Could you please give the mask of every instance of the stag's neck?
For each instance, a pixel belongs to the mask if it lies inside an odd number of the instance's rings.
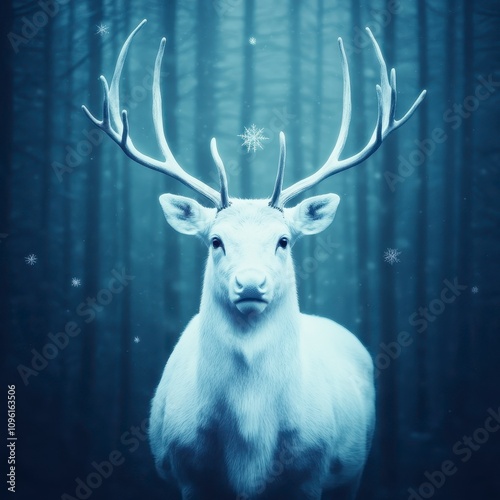
[[[198,319],[199,344],[197,369],[202,408],[216,408],[220,419],[218,424],[210,423],[209,417],[206,425],[228,425],[230,430],[237,429],[238,437],[248,444],[247,448],[227,449],[237,458],[228,474],[234,478],[235,485],[244,480],[240,470],[252,477],[257,477],[262,463],[270,463],[275,449],[280,428],[294,428],[294,424],[283,422],[284,416],[296,415],[293,394],[300,385],[299,340],[301,317],[299,310],[295,287],[289,287],[286,295],[271,303],[263,313],[247,319],[215,294],[206,279]],[[258,457],[253,452],[249,454],[243,450],[258,450]],[[242,483],[241,488],[248,486]]]
[[[271,363],[275,363],[275,367],[282,364],[289,364],[297,357],[301,317],[295,288],[293,287],[275,303],[270,304],[263,313],[249,316],[244,316],[233,306],[223,303],[210,288],[204,286],[199,315],[201,352],[215,362],[226,363],[229,359],[239,369],[261,370]]]

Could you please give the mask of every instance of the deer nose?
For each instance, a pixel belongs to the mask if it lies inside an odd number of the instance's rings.
[[[265,274],[255,269],[246,269],[240,271],[235,275],[234,282],[234,289],[240,300],[260,300],[265,294],[267,290],[267,279]]]

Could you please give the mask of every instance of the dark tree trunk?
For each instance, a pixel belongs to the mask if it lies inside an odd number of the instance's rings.
[[[316,60],[314,73],[315,77],[314,87],[315,86],[314,96],[315,100],[314,105],[313,139],[312,168],[317,169],[321,164],[321,157],[320,157],[322,138],[321,132],[322,128],[323,84],[324,75],[323,68],[323,56],[324,50],[323,27],[324,5],[324,0],[318,0],[316,16],[316,42],[315,46]],[[310,276],[308,295],[312,297],[316,297],[318,285],[318,275]],[[310,192],[310,196],[316,194],[317,190],[313,188]],[[308,245],[310,253],[311,245]],[[306,243],[310,240],[307,238]]]
[[[43,68],[41,72],[43,76],[42,127],[40,136],[41,144],[41,151],[40,164],[46,168],[37,168],[41,179],[40,186],[40,218],[41,222],[39,235],[40,243],[38,253],[41,275],[41,288],[43,292],[37,303],[40,334],[50,329],[51,316],[54,312],[54,305],[62,295],[58,287],[54,287],[52,283],[55,275],[55,271],[52,266],[53,261],[50,257],[52,248],[51,241],[54,225],[50,212],[52,199],[51,181],[54,173],[50,167],[53,159],[52,151],[53,139],[53,116],[55,112],[53,108],[54,80],[54,63],[53,54],[54,46],[53,23],[48,23],[42,34],[43,38]]]
[[[485,403],[493,408],[498,408],[498,383],[500,376],[499,354],[500,350],[500,269],[498,258],[500,254],[500,240],[499,236],[500,220],[500,145],[498,139],[500,130],[498,119],[500,104],[500,94],[498,89],[493,93],[490,86],[488,98],[481,102],[474,116],[474,151],[476,152],[474,162],[474,213],[471,221],[474,241],[473,255],[469,257],[472,263],[471,275],[469,285],[477,287],[474,294],[471,288],[464,292],[470,294],[470,309],[472,340],[470,371],[474,377],[469,382],[471,398],[468,402],[469,407],[476,408],[476,415],[484,411]],[[495,0],[484,0],[475,7],[475,25],[479,28],[474,35],[475,43],[474,52],[475,56],[474,67],[476,75],[475,87],[492,78],[497,83],[500,78],[500,40],[498,27],[500,22],[500,3]],[[486,449],[485,463],[489,465],[481,470],[482,465],[478,464],[476,471],[479,480],[485,483],[492,482],[490,495],[483,494],[483,497],[494,496],[496,491],[500,491],[500,479],[498,475],[500,456],[498,446],[494,445]],[[473,484],[468,484],[469,497],[473,496]]]
[[[428,248],[427,242],[428,226],[428,181],[427,166],[429,158],[419,168],[419,179],[417,201],[417,219],[416,223],[417,231],[416,240],[419,246],[416,279],[416,310],[427,302],[427,282]],[[428,429],[428,411],[429,407],[428,396],[428,336],[425,329],[416,337],[417,357],[416,367],[417,389],[417,403],[415,421],[417,431],[424,432]],[[426,88],[428,82],[427,9],[425,0],[420,0],[418,7],[419,46],[419,88]],[[419,137],[422,141],[428,138],[428,108],[425,104],[420,107],[418,116],[419,122]]]
[[[242,80],[243,84],[243,90],[240,116],[240,129],[242,132],[252,124],[254,108],[254,46],[249,43],[249,39],[254,36],[254,16],[255,4],[254,0],[246,0],[244,10],[244,32],[243,59],[244,63]],[[240,197],[250,198],[253,196],[252,191],[252,185],[251,164],[254,154],[245,152],[241,156],[240,160],[241,164],[240,173]]]
[[[177,1],[170,1],[165,8],[165,28],[167,36],[167,41],[164,67],[165,75],[163,87],[168,97],[164,100],[170,104],[164,108],[164,121],[169,144],[174,153],[177,149],[178,143],[178,126],[175,112],[178,98],[176,28],[177,8]],[[164,316],[166,320],[166,332],[161,332],[165,337],[168,347],[172,346],[179,334],[178,330],[180,303],[177,285],[180,279],[180,257],[180,246],[175,235],[169,237],[169,242],[165,244],[163,271],[165,285],[164,300]],[[172,188],[171,179],[165,179],[164,186],[166,192],[170,192]],[[210,161],[208,157],[205,161]]]
[[[210,153],[210,141],[214,134],[217,118],[214,111],[215,83],[217,72],[214,67],[214,55],[216,50],[217,14],[211,3],[201,0],[197,0],[197,25],[196,58],[196,86],[195,122],[193,142],[195,146],[195,169],[193,175],[201,179],[207,179],[207,165],[214,169]],[[192,257],[190,261],[190,267],[185,269],[197,281],[193,281],[194,289],[199,291],[201,287],[204,252],[201,246],[195,244],[192,248]],[[206,204],[206,199],[201,201]]]
[[[471,222],[473,206],[472,201],[472,191],[474,160],[473,148],[474,116],[463,120],[461,127],[460,158],[460,173],[457,206],[459,211],[458,220],[458,263],[456,274],[459,282],[470,286],[472,277],[472,240],[471,236],[472,226]],[[462,416],[467,413],[470,394],[470,353],[472,345],[472,332],[470,290],[461,297],[459,319],[459,337],[460,341],[457,354],[457,374],[455,398],[455,411]],[[463,96],[474,96],[474,7],[473,0],[464,0],[463,21],[463,73],[464,77]]]
[[[13,78],[12,57],[13,51],[6,34],[12,31],[13,17],[12,6],[10,0],[2,8],[2,14],[0,18],[0,29],[1,39],[0,46],[3,74],[2,92],[0,92],[0,115],[4,125],[0,138],[0,186],[0,274],[2,282],[0,288],[0,325],[4,332],[0,337],[0,349],[2,360],[2,366],[6,366],[7,347],[9,342],[10,320],[10,277],[8,247],[8,242],[10,230],[9,223],[11,178],[13,114]]]
[[[356,211],[356,235],[358,290],[358,309],[357,316],[360,320],[357,333],[367,345],[370,341],[370,337],[368,316],[369,296],[369,275],[367,267],[369,258],[368,227],[367,221],[368,217],[367,173],[366,164],[356,169],[356,185],[357,189],[356,196],[357,202]],[[364,81],[364,50],[356,50],[349,63],[353,77],[351,81],[352,97],[356,111],[355,116],[357,117],[356,126],[351,127],[352,141],[358,151],[366,141],[366,131],[364,115],[365,104]],[[351,0],[352,28],[363,26],[361,6],[360,2],[356,0]]]
[[[100,220],[101,206],[100,202],[101,180],[101,155],[95,155],[91,161],[85,163],[86,173],[86,217],[84,263],[85,275],[83,285],[85,297],[95,297],[100,288]],[[83,326],[82,337],[82,360],[80,386],[79,393],[81,422],[87,422],[92,420],[92,409],[94,392],[96,388],[96,365],[97,321],[94,319]],[[101,24],[103,17],[103,7],[102,0],[97,0],[92,3],[92,9],[90,13],[88,42],[89,60],[89,73],[88,87],[94,90],[89,95],[89,110],[100,110],[102,98],[95,83],[97,75],[102,74],[102,66],[101,39],[95,34],[94,27]],[[92,439],[86,427],[82,425],[78,430],[80,441],[80,457],[83,465],[89,463]]]
[[[379,378],[378,411],[378,428],[380,439],[378,446],[381,451],[381,479],[383,497],[390,498],[395,498],[398,481],[398,472],[395,466],[398,460],[398,407],[397,376],[392,368],[382,372]],[[378,281],[380,288],[381,301],[380,306],[380,341],[386,343],[393,341],[396,328],[394,311],[396,298],[394,268],[383,261],[379,267],[380,271]],[[387,197],[387,188],[385,184],[381,184],[381,197],[384,203],[379,219],[379,242],[378,247],[379,259],[383,255],[386,248],[394,245],[394,218],[396,207],[394,196]],[[384,29],[383,53],[390,66],[396,66],[395,56],[396,52],[395,20]],[[382,161],[384,165],[394,164],[398,156],[397,135],[390,138],[383,146],[382,155]],[[387,0],[388,8],[391,0]]]
[[[458,161],[456,132],[452,131],[447,136],[445,156],[446,175],[445,180],[447,187],[444,192],[443,240],[442,240],[444,260],[443,265],[443,276],[450,277],[455,275],[457,267],[457,255],[458,251],[456,243],[458,213],[456,209],[456,196],[460,169]],[[446,85],[445,90],[446,108],[451,108],[456,101],[457,97],[456,87],[457,61],[456,47],[459,42],[457,34],[457,0],[447,0],[446,33],[446,54],[445,79]],[[447,313],[448,327],[444,343],[446,350],[445,365],[445,373],[447,388],[446,394],[447,402],[446,408],[450,408],[453,389],[460,367],[455,363],[459,342],[454,341],[458,330],[459,312],[456,307],[452,307]],[[452,425],[447,425],[445,432],[450,435],[450,439],[456,434],[456,428]]]
[[[131,298],[131,287],[126,286],[121,294],[121,305],[120,332],[116,332],[120,337],[120,344],[119,411],[119,425],[117,429],[117,433],[130,426],[131,377],[131,351],[132,347],[131,318],[132,303]],[[131,252],[133,247],[131,229],[131,170],[133,166],[128,158],[124,155],[120,154],[118,166],[121,171],[119,175],[122,179],[121,204],[121,261],[126,272],[131,273]],[[121,38],[125,39],[131,31],[130,17],[126,17],[124,23],[124,31]],[[122,83],[124,93],[128,96],[129,78]],[[127,12],[131,12],[131,0],[125,0],[125,7]]]
[[[196,168],[199,169],[198,176],[203,177],[203,166],[207,164],[210,158],[209,144],[212,137],[216,118],[214,114],[214,82],[216,75],[213,62],[215,46],[216,13],[212,5],[202,0],[198,0],[197,23],[197,29],[196,72],[197,86],[196,97],[196,115],[195,138],[196,149],[195,160]]]
[[[302,2],[299,0],[291,0],[290,9],[290,46],[291,56],[290,75],[289,79],[290,83],[290,109],[294,109],[295,118],[290,124],[292,143],[290,150],[290,158],[293,167],[292,169],[294,182],[299,180],[303,173],[303,160],[302,149],[304,146],[302,141],[301,126],[301,88],[302,84],[301,75],[301,32],[300,28],[301,12],[301,6]]]

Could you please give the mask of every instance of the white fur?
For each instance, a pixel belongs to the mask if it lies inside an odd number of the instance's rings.
[[[202,498],[192,493],[204,490],[197,473],[209,464],[225,482],[224,486],[233,493],[255,498],[266,488],[270,470],[279,455],[279,437],[288,433],[292,442],[289,460],[283,460],[281,466],[301,471],[308,467],[315,467],[306,484],[297,485],[308,495],[303,498],[319,498],[321,491],[352,482],[354,489],[365,462],[374,421],[373,365],[370,356],[355,336],[331,320],[300,313],[290,248],[283,249],[276,245],[282,236],[288,238],[291,246],[300,236],[321,231],[332,222],[339,199],[334,195],[314,197],[283,213],[267,206],[265,200],[232,200],[232,205],[218,214],[186,198],[163,194],[161,201],[167,220],[179,231],[198,235],[210,248],[205,273],[200,309],[182,334],[166,366],[152,403],[151,420],[151,445],[160,472],[176,481],[185,497]],[[243,269],[266,275],[265,299],[269,301],[264,311],[247,318],[239,312],[232,300],[234,276]],[[211,247],[214,235],[223,242],[225,252]],[[209,450],[211,435],[216,436],[217,449]],[[330,467],[339,462],[343,464],[338,473],[330,471]],[[320,450],[314,462],[309,457],[311,450]]]

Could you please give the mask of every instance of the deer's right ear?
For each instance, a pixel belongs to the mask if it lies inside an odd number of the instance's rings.
[[[295,207],[288,209],[292,223],[292,228],[299,236],[316,234],[321,232],[327,228],[334,219],[340,199],[338,195],[334,194],[327,194],[310,197],[301,202]]]
[[[167,221],[175,230],[181,233],[191,235],[199,235],[203,234],[216,214],[216,209],[204,207],[194,200],[186,197],[170,194],[162,194],[159,199],[162,208]]]

